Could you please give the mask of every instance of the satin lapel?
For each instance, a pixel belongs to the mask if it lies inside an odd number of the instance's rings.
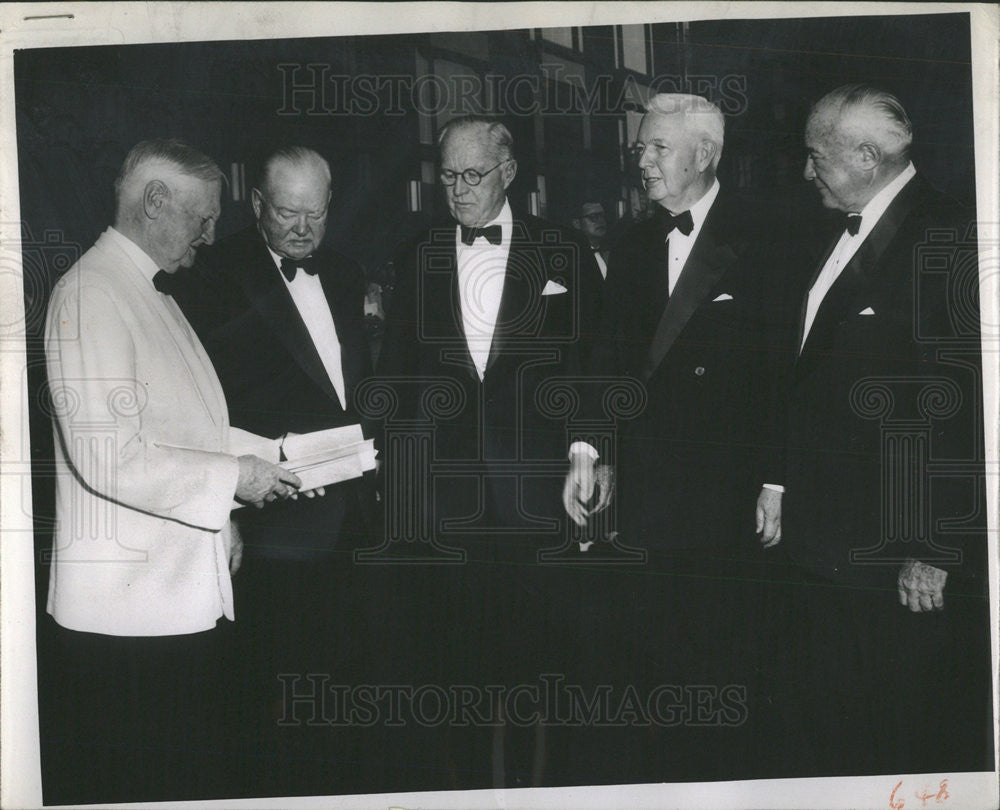
[[[248,261],[246,266],[237,269],[237,277],[248,299],[261,318],[286,348],[296,362],[305,372],[330,398],[339,403],[339,399],[306,327],[262,240],[254,249],[252,259]]]
[[[796,368],[799,372],[808,369],[813,362],[829,350],[836,326],[852,300],[877,273],[879,262],[906,218],[913,209],[924,185],[919,177],[915,177],[903,188],[830,288],[818,309],[808,336],[802,348]]]
[[[511,244],[506,265],[502,295],[486,368],[487,372],[503,353],[510,337],[517,334],[520,327],[525,326],[525,316],[531,312],[529,306],[532,296],[532,279],[543,286],[547,280],[543,268],[539,268],[536,258],[526,247],[530,242],[525,223],[515,220],[512,229]],[[541,296],[542,286],[533,294]]]
[[[816,264],[810,281],[806,287],[807,291],[812,289],[821,272],[841,237],[841,232],[838,231],[829,242],[827,247]],[[808,291],[801,303],[798,321],[797,337],[795,347],[802,347],[804,327],[808,303]]]
[[[423,297],[421,308],[421,320],[438,325],[434,331],[435,336],[447,346],[447,350],[442,346],[440,360],[458,360],[467,373],[478,383],[479,376],[469,350],[467,336],[465,332],[459,287],[454,225],[441,231],[434,240],[443,246],[442,254],[448,256],[449,264],[447,269],[424,274],[425,290],[417,293]]]
[[[705,300],[713,287],[723,274],[737,262],[737,256],[729,244],[719,241],[718,213],[720,209],[717,203],[712,208],[693,247],[674,290],[669,298],[650,345],[642,373],[643,381],[649,380],[697,309]]]

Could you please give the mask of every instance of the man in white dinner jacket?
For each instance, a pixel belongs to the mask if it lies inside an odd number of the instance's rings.
[[[226,401],[210,360],[173,299],[158,290],[162,275],[191,264],[198,246],[212,243],[220,208],[221,172],[209,158],[182,142],[161,140],[140,142],[127,157],[115,185],[117,208],[115,223],[57,284],[50,300],[45,339],[48,377],[56,432],[56,522],[47,607],[56,623],[60,700],[65,702],[60,765],[73,796],[50,798],[75,802],[145,800],[202,796],[210,789],[203,755],[216,728],[223,689],[224,624],[219,618],[234,619],[230,567],[238,567],[239,547],[231,542],[229,515],[234,499],[254,505],[295,494],[299,480],[258,455],[232,455]]]

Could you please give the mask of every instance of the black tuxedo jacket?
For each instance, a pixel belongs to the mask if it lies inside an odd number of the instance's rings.
[[[825,296],[794,367],[788,410],[786,493],[783,506],[783,535],[789,554],[802,565],[832,580],[895,589],[899,558],[918,558],[950,571],[949,590],[955,576],[981,578],[985,559],[982,505],[983,488],[982,405],[978,316],[978,277],[974,253],[962,248],[972,218],[917,175],[902,189]],[[814,281],[840,234],[833,234],[813,265]],[[926,466],[942,461],[952,469],[935,472]],[[797,345],[801,342],[805,302],[803,298]],[[931,549],[928,540],[953,552]]]
[[[658,550],[719,548],[752,538],[754,501],[762,483],[783,484],[780,432],[782,364],[790,361],[789,285],[782,280],[783,264],[772,251],[783,241],[762,219],[760,208],[721,191],[710,209],[672,294],[668,296],[665,234],[655,218],[634,224],[621,238],[610,255],[602,331],[590,368],[593,374],[633,377],[646,387],[646,407],[636,419],[620,423],[617,459],[609,459],[617,469],[618,517],[624,540]]]
[[[401,396],[397,419],[422,419],[434,423],[432,487],[435,494],[435,531],[439,531],[444,520],[481,517],[486,525],[545,532],[559,532],[562,515],[560,492],[565,473],[567,438],[564,416],[536,400],[541,385],[550,378],[581,373],[580,356],[588,351],[597,315],[600,274],[584,240],[566,229],[515,211],[512,237],[500,307],[484,379],[480,382],[464,333],[456,263],[455,224],[452,220],[432,228],[405,249],[397,263],[397,283],[380,356],[379,377],[404,381],[396,386]],[[451,393],[442,399],[429,395],[430,388],[444,384]],[[562,293],[542,295],[549,283],[565,289]]]
[[[256,225],[200,250],[195,267],[174,277],[175,296],[203,343],[223,384],[232,425],[272,439],[289,432],[303,433],[359,422],[351,402],[355,387],[372,369],[363,323],[364,280],[360,267],[345,257],[322,249],[315,254],[319,277],[331,310],[340,346],[348,409],[343,409],[319,355]],[[243,537],[249,551],[290,559],[310,559],[329,553],[336,543],[346,506],[356,497],[356,487],[350,482],[327,489],[326,497],[271,504],[262,510],[244,509],[239,516]]]

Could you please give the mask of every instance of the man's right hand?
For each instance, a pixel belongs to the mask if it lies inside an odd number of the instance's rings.
[[[610,501],[614,485],[614,476],[612,468],[607,465],[596,466],[596,460],[585,453],[577,452],[570,457],[570,465],[564,485],[563,498],[564,508],[571,519],[579,526],[584,526],[589,516],[604,509]],[[587,503],[593,498],[595,483],[598,488],[598,503],[591,509],[587,509]]]
[[[281,467],[253,455],[238,456],[239,472],[235,496],[238,501],[251,504],[261,509],[265,501],[269,502],[279,499],[286,499],[298,491],[302,482],[296,475]]]

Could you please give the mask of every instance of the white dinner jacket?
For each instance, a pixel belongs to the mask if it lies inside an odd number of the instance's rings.
[[[237,458],[226,453],[229,429],[225,397],[209,358],[173,300],[156,292],[147,276],[116,240],[124,237],[106,232],[55,286],[49,305],[45,344],[56,436],[56,518],[47,609],[61,626],[75,630],[123,636],[184,634],[211,629],[222,615],[233,619],[232,589],[227,564],[230,540],[229,515],[238,476]]]

